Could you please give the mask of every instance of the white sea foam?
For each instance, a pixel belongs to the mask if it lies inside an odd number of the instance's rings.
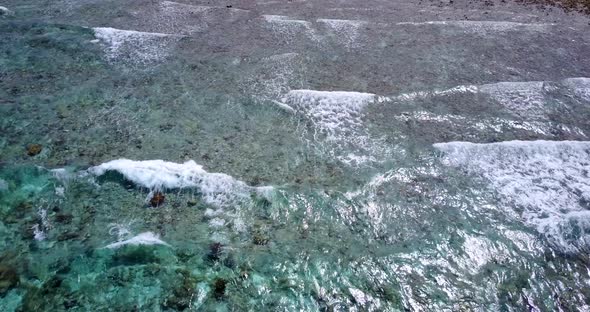
[[[276,35],[279,40],[290,42],[302,34],[312,40],[317,41],[318,37],[315,30],[312,26],[312,23],[307,21],[293,19],[287,16],[277,15],[263,15],[262,17],[265,22],[266,27],[267,27]]]
[[[500,254],[491,241],[485,237],[481,237],[469,235],[465,235],[464,238],[463,249],[465,253],[466,257],[464,258],[465,267],[465,269],[470,271],[475,274],[485,265]]]
[[[230,23],[243,16],[247,15],[249,11],[237,8],[231,8],[216,6],[209,6],[189,4],[170,1],[162,1],[156,15],[152,18],[157,21],[157,26],[160,31],[188,34],[205,31],[211,27],[210,23]]]
[[[270,23],[289,24],[296,24],[307,25],[311,23],[303,20],[299,20],[293,19],[287,16],[277,15],[264,15],[262,16],[264,20]]]
[[[187,4],[169,1],[162,1],[160,4],[160,9],[154,19],[158,21],[157,26],[159,31],[188,34],[204,31],[208,29],[207,21],[205,19],[210,8],[210,7]]]
[[[40,207],[37,212],[38,218],[39,216],[40,223],[33,225],[34,239],[38,241],[42,241],[46,239],[47,237],[47,231],[48,231],[53,228],[53,227],[49,221],[47,213],[47,209]]]
[[[100,176],[110,171],[115,171],[120,173],[127,179],[138,185],[154,190],[161,189],[180,189],[191,188],[198,189],[205,201],[211,204],[222,206],[230,203],[242,198],[247,198],[252,191],[257,191],[258,188],[248,186],[247,184],[223,173],[209,173],[200,165],[191,160],[184,163],[177,163],[160,160],[155,160],[137,161],[126,159],[118,159],[88,169],[88,172],[96,176]]]
[[[303,113],[313,121],[318,129],[327,135],[328,140],[336,140],[341,138],[336,133],[352,126],[357,126],[361,124],[360,118],[362,110],[369,104],[375,101],[375,94],[354,92],[330,91],[298,90],[294,90],[289,92],[283,99],[283,103],[287,103],[295,110]]]
[[[191,14],[204,12],[213,9],[214,7],[181,3],[170,1],[161,1],[160,4],[162,8],[166,11],[177,13],[186,13]]]
[[[273,100],[272,102],[280,108],[287,112],[291,113],[295,113],[295,110],[291,107],[288,105],[278,101]]]
[[[380,161],[386,153],[390,153],[391,149],[378,138],[372,138],[362,124],[363,110],[369,105],[379,101],[379,97],[374,94],[356,92],[338,91],[292,90],[282,98],[281,103],[292,109],[297,114],[304,117],[312,124],[313,137],[315,141],[324,142],[329,144],[322,143],[317,148],[344,163],[355,167],[368,162]]]
[[[590,142],[558,141],[511,141],[502,143],[476,144],[465,142],[455,142],[434,144],[435,148],[445,153],[443,160],[445,164],[464,168],[472,174],[481,176],[486,179],[503,200],[502,206],[509,214],[519,217],[545,235],[550,242],[568,251],[574,251],[581,247],[586,248],[590,246],[590,235],[587,234],[590,229]]]
[[[535,134],[550,137],[555,136],[556,133],[564,133],[583,138],[587,137],[584,131],[578,127],[561,124],[545,121],[529,121],[513,120],[495,117],[489,118],[472,118],[461,115],[451,114],[437,114],[425,111],[417,111],[413,112],[406,112],[393,118],[404,121],[425,122],[443,124],[455,127],[460,127],[466,130],[488,133],[504,133],[511,130],[517,130],[526,131]]]
[[[0,6],[0,12],[2,12],[2,14],[0,14],[0,15],[5,14],[10,14],[13,12],[7,8],[3,6]]]
[[[545,88],[544,82],[536,81],[530,82],[503,82],[483,85],[478,88],[480,92],[490,95],[491,97],[505,107],[516,116],[529,119],[532,118],[541,118],[545,117],[547,107],[547,103],[544,92]]]
[[[209,225],[213,228],[220,228],[224,226],[226,222],[224,219],[218,218],[213,218],[209,221]]]
[[[125,238],[130,236],[131,234],[130,226],[135,222],[133,221],[126,223],[113,223],[109,224],[109,234],[112,235],[117,236],[117,241],[123,241]]]
[[[162,60],[168,56],[171,44],[180,40],[182,36],[170,34],[143,32],[128,30],[124,30],[107,27],[98,27],[93,29],[96,37],[107,45],[106,49],[108,59],[112,61],[123,60],[135,64],[148,63]]]
[[[506,112],[522,120],[512,124],[497,120],[482,121],[479,125],[487,127],[492,124],[528,130],[543,134],[550,134],[552,129],[568,132],[578,135],[584,135],[582,130],[574,126],[554,124],[548,116],[560,108],[567,109],[567,104],[553,95],[554,91],[564,93],[569,98],[575,97],[583,102],[590,101],[590,78],[570,78],[554,82],[538,81],[512,82],[501,82],[479,85],[461,85],[448,89],[410,92],[388,97],[389,100],[409,101],[461,94],[485,95],[503,107]],[[434,116],[434,114],[425,112],[422,116],[413,116],[425,120],[429,118],[433,121],[441,121],[434,118],[447,118],[443,116]],[[466,118],[458,115],[451,117],[449,114],[450,119],[457,120]]]
[[[414,100],[426,98],[431,97],[453,95],[451,94],[471,93],[475,93],[478,91],[478,87],[474,85],[461,85],[448,89],[438,90],[424,91],[420,91],[405,93],[389,98],[392,100]]]
[[[405,22],[397,23],[397,25],[403,25],[422,26],[426,25],[445,26],[450,26],[459,28],[467,32],[476,33],[501,32],[526,30],[527,31],[543,32],[548,31],[553,24],[543,23],[525,23],[502,21],[427,21],[425,22]]]
[[[530,254],[538,254],[542,251],[542,247],[538,238],[531,234],[520,231],[509,230],[507,229],[502,229],[502,234],[509,239],[517,246],[517,248]]]
[[[32,228],[33,229],[34,239],[38,241],[42,241],[46,239],[46,234],[41,228],[39,224],[35,224]]]
[[[55,187],[55,195],[56,195],[63,198],[65,197],[65,188],[63,187]]]
[[[89,169],[90,172],[98,176],[102,175],[108,171],[118,171],[131,181],[142,186],[152,189],[166,188],[171,189],[196,187],[200,182],[200,178],[208,174],[202,167],[193,161],[189,161],[182,164],[157,160],[137,161],[126,159],[120,159],[111,161]]]
[[[416,111],[412,112],[406,112],[393,118],[406,121],[410,120],[423,121],[442,122],[453,123],[459,121],[463,121],[467,119],[467,117],[461,115],[449,114],[437,114],[426,111]]]
[[[126,240],[116,242],[103,247],[109,249],[116,249],[128,245],[136,246],[141,245],[160,245],[171,246],[165,242],[160,239],[159,235],[155,234],[151,232],[144,232]]]
[[[411,101],[419,99],[424,99],[432,97],[453,95],[454,94],[478,94],[476,93],[486,94],[505,107],[510,112],[518,117],[535,118],[540,118],[544,117],[546,112],[545,83],[541,81],[533,81],[529,82],[501,82],[490,84],[478,85],[462,85],[447,89],[442,90],[420,91],[406,93],[390,98],[394,100],[407,100]]]
[[[53,169],[49,170],[55,179],[59,181],[62,185],[63,187],[67,187],[71,181],[75,179],[77,174],[66,168],[55,168],[57,169]]]
[[[579,97],[585,101],[590,101],[590,78],[578,77],[580,78],[570,78],[563,80],[564,85],[572,89],[575,95]]]
[[[357,303],[362,306],[367,306],[370,302],[374,300],[374,298],[368,294],[364,292],[359,289],[350,287],[352,288],[348,288],[349,292],[354,299],[356,303]]]
[[[360,34],[360,30],[367,22],[355,20],[324,19],[318,19],[317,22],[324,24],[336,35],[338,40],[348,48],[350,48],[358,46],[358,39]]]
[[[252,75],[247,77],[244,81],[244,88],[250,89],[250,92],[261,98],[274,100],[279,98],[284,94],[289,91],[291,86],[297,84],[302,80],[302,75],[305,66],[301,59],[300,55],[296,53],[283,53],[266,57],[261,59],[259,68]],[[282,106],[280,102],[275,102],[280,108],[289,110],[288,106]]]
[[[373,156],[367,155],[357,155],[353,153],[349,153],[348,155],[339,155],[337,158],[343,163],[347,165],[352,167],[356,167],[365,163],[375,162],[379,161]]]

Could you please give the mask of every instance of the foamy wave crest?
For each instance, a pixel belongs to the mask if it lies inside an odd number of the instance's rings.
[[[209,6],[190,4],[171,1],[163,1],[159,3],[159,9],[155,11],[155,15],[150,18],[158,22],[156,26],[159,31],[163,31],[169,33],[180,33],[188,35],[198,32],[202,32],[210,29],[212,23],[232,23],[242,17],[246,17],[249,11],[236,8],[232,8],[224,6]]]
[[[425,110],[418,110],[411,112],[405,112],[393,118],[400,120],[422,123],[438,123],[455,128],[453,131],[461,134],[461,140],[470,140],[473,133],[483,134],[512,132],[521,135],[532,135],[536,138],[551,139],[587,139],[587,126],[584,118],[578,118],[585,115],[590,99],[590,78],[569,78],[555,81],[500,82],[481,85],[462,85],[447,89],[439,89],[406,93],[388,98],[393,101],[416,101],[425,100],[431,103],[448,96],[453,96],[462,101],[481,101],[480,96],[486,101],[491,101],[490,105],[497,105],[503,116],[499,117],[484,117],[480,115],[464,114],[439,114]],[[425,129],[432,127],[426,124]],[[482,137],[478,134],[475,138]]]
[[[124,246],[129,245],[135,246],[140,245],[160,245],[169,246],[169,244],[165,242],[160,239],[159,235],[155,234],[151,232],[145,232],[129,239],[116,242],[103,247],[109,249],[117,249]]]
[[[578,127],[549,121],[542,121],[534,120],[530,121],[522,120],[513,120],[495,117],[489,118],[484,118],[480,116],[477,118],[467,117],[462,115],[450,114],[437,114],[426,111],[417,111],[413,112],[409,112],[393,117],[397,120],[428,123],[444,124],[448,126],[454,126],[461,127],[462,134],[466,134],[470,131],[501,134],[507,131],[526,131],[532,133],[549,137],[554,137],[562,133],[581,138],[586,138],[585,132]]]
[[[119,172],[127,179],[138,185],[151,189],[182,189],[191,188],[198,189],[207,203],[222,206],[236,201],[242,198],[248,198],[251,192],[268,193],[269,187],[250,187],[245,183],[223,173],[210,173],[204,170],[202,166],[191,160],[184,163],[176,163],[159,160],[136,161],[127,159],[118,159],[88,169],[88,172],[96,176],[100,176],[110,171]]]
[[[325,25],[336,35],[338,39],[344,46],[348,48],[357,47],[358,43],[357,41],[360,35],[361,28],[368,23],[363,21],[353,20],[324,19],[318,19],[317,22]]]
[[[509,214],[519,217],[545,235],[550,243],[568,252],[573,252],[590,247],[590,142],[558,141],[511,141],[502,143],[476,144],[466,142],[434,143],[435,148],[445,153],[443,161],[446,165],[465,168],[471,174],[482,176],[499,195],[502,201],[501,205]]]
[[[244,88],[249,89],[251,93],[256,94],[257,97],[264,99],[278,99],[284,94],[289,91],[291,85],[297,85],[303,78],[303,73],[305,69],[305,65],[300,55],[296,53],[284,53],[269,56],[261,59],[259,68],[250,76],[247,76],[243,83]]]
[[[390,98],[392,100],[408,101],[408,100],[412,101],[414,100],[440,96],[445,96],[457,94],[477,93],[479,87],[475,85],[461,85],[449,89],[439,90],[421,91],[406,93],[401,94]]]
[[[294,90],[289,92],[282,100],[289,104],[296,110],[302,112],[313,121],[317,128],[326,136],[328,140],[338,140],[340,137],[340,132],[353,127],[361,125],[361,112],[366,106],[374,101],[376,95],[368,93],[350,92],[334,91]]]
[[[263,15],[262,17],[265,23],[266,27],[270,29],[279,40],[290,42],[302,35],[314,41],[318,41],[319,39],[315,30],[312,26],[312,23],[308,21],[293,19],[287,16],[277,15]]]
[[[578,77],[580,78],[570,78],[563,80],[564,85],[572,89],[575,95],[584,101],[590,101],[590,78]]]
[[[546,83],[539,81],[534,81],[530,82],[505,82],[483,85],[479,87],[479,91],[489,95],[517,116],[525,118],[541,118],[545,117],[547,102],[545,95]]]
[[[9,15],[13,14],[13,12],[7,8],[3,6],[0,6],[0,13],[1,13],[0,15],[4,14],[5,15]]]
[[[370,137],[362,125],[363,108],[381,99],[376,94],[355,92],[338,91],[292,90],[283,97],[281,104],[292,109],[296,113],[303,116],[312,123],[315,140],[330,143],[330,147],[322,146],[332,156],[349,165],[358,165],[364,162],[377,160],[376,155],[386,152],[383,144],[375,139]]]
[[[126,61],[127,63],[136,64],[149,63],[162,60],[168,56],[171,44],[180,40],[183,36],[169,34],[142,32],[130,30],[124,30],[107,27],[98,27],[93,29],[96,38],[106,44],[106,56],[111,61]]]
[[[555,81],[533,81],[511,82],[501,82],[479,85],[460,85],[449,89],[421,91],[401,94],[390,98],[391,100],[410,101],[435,97],[462,94],[477,94],[479,93],[487,95],[505,107],[513,114],[520,117],[531,118],[545,117],[548,103],[551,98],[552,92],[564,86],[568,90],[562,90],[569,97],[575,96],[584,101],[590,100],[590,78],[578,77],[580,78],[571,78]]]

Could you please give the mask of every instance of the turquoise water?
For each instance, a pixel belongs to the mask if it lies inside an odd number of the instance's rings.
[[[542,12],[510,4],[483,12],[481,7],[441,7],[428,4],[375,2],[371,8],[362,3],[239,3],[108,1],[7,1],[0,20],[0,306],[6,311],[590,311],[589,239],[590,231],[590,78],[588,23],[584,17]]]

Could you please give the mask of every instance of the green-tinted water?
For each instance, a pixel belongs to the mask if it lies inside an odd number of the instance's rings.
[[[588,261],[590,173],[590,78],[590,63],[582,61],[590,52],[586,19],[554,12],[549,16],[510,4],[492,11],[488,21],[480,7],[438,7],[410,2],[401,4],[375,1],[369,8],[363,3],[223,3],[152,1],[8,1],[0,19],[0,306],[3,311],[452,311],[589,311]],[[458,20],[470,11],[471,21]]]

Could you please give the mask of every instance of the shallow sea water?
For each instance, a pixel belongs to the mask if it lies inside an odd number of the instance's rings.
[[[590,61],[590,28],[586,17],[554,10],[544,11],[507,3],[492,8],[460,1],[455,6],[435,3],[278,1],[186,1],[4,1],[0,24],[0,306],[2,311],[575,311],[590,311]]]

